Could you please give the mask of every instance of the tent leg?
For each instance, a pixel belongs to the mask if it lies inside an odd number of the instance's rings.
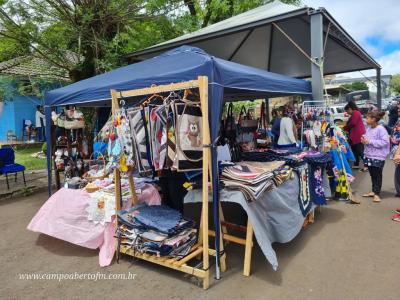
[[[311,15],[310,31],[311,29],[311,57],[319,63],[323,60],[323,15],[320,13],[315,13]],[[311,62],[311,79],[313,100],[318,101],[323,101],[323,78],[322,69],[318,66],[315,63]]]
[[[209,214],[208,210],[209,204],[208,198],[209,196],[208,191],[210,156],[211,149],[208,147],[203,147],[203,166],[202,183],[203,181],[202,190],[202,229],[203,259],[203,270],[205,270],[205,275],[203,279],[203,288],[206,289],[209,287],[209,239],[208,235],[209,219]],[[203,145],[209,145],[211,141],[210,140],[210,134],[208,112],[208,77],[199,77],[199,88],[201,105],[202,111]]]
[[[251,262],[252,253],[253,243],[253,228],[251,223],[249,219],[248,220],[247,224],[246,241],[245,249],[244,266],[243,275],[246,276],[250,276]]]
[[[382,91],[381,74],[381,70],[382,69],[378,68],[376,70],[377,91],[377,96],[376,94],[377,100],[377,105],[379,110],[382,110]]]

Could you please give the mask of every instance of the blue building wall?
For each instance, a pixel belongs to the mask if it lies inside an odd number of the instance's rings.
[[[33,125],[35,125],[35,120],[36,106],[41,104],[41,100],[35,97],[19,96],[14,96],[12,100],[5,103],[3,113],[0,117],[0,140],[7,140],[7,131],[12,129],[17,136],[20,141],[22,137],[23,120],[31,120]]]
[[[7,140],[6,136],[7,130],[11,130],[15,131],[15,121],[14,116],[15,118],[14,109],[14,103],[12,102],[5,102],[4,104],[2,116],[1,114],[0,119],[0,140]]]

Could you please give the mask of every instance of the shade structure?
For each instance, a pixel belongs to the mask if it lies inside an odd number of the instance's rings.
[[[111,105],[110,89],[114,89],[118,91],[130,90],[157,85],[175,83],[192,80],[200,76],[207,76],[209,83],[208,91],[210,132],[212,144],[212,158],[213,202],[214,222],[216,233],[216,241],[219,241],[219,210],[218,187],[219,183],[216,144],[219,132],[221,118],[224,102],[234,100],[264,98],[289,95],[301,95],[310,98],[312,93],[310,82],[300,79],[296,79],[228,61],[211,56],[199,48],[183,46],[167,52],[161,55],[145,61],[127,66],[48,92],[45,96],[45,106],[47,129],[51,128],[51,107],[67,105],[96,106]],[[47,130],[46,135],[48,141],[47,146],[49,193],[51,193],[51,131]],[[217,258],[217,266],[219,266],[219,242],[216,242]]]
[[[297,44],[309,57],[314,57],[312,49],[312,23],[313,15],[319,14],[322,18],[321,29],[324,39],[317,42],[325,44],[323,53],[324,63],[324,74],[332,74],[369,69],[380,68],[379,64],[356,42],[324,8],[315,9],[308,7],[301,7],[290,5],[275,1],[196,31],[142,50],[131,53],[126,57],[131,61],[147,59],[158,55],[167,50],[184,44],[198,47],[215,56],[228,60],[270,71],[294,77],[312,77],[311,64],[309,60],[293,43]],[[288,39],[289,36],[293,42]]]
[[[110,105],[110,89],[125,90],[146,87],[156,84],[156,85],[173,83],[194,79],[201,75],[208,76],[211,85],[217,85],[226,89],[225,94],[226,98],[232,97],[249,99],[253,98],[288,95],[311,95],[309,82],[296,79],[228,61],[215,57],[196,47],[183,46],[148,60],[116,69],[112,71],[48,92],[45,96],[45,106],[80,105],[93,106]]]

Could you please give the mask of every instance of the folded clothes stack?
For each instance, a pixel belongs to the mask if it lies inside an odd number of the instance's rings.
[[[197,231],[194,227],[194,222],[190,220],[184,219],[182,215],[178,211],[163,205],[157,205],[151,206],[143,205],[139,205],[128,210],[123,210],[118,212],[118,220],[120,225],[117,230],[118,244],[127,246],[141,253],[154,254],[158,256],[178,257],[182,257],[188,254],[191,248],[197,241]]]
[[[242,191],[247,202],[255,201],[266,191],[271,190],[274,186],[274,172],[282,167],[286,163],[283,161],[263,162],[263,163],[251,161],[244,161],[232,166],[225,167],[222,173],[221,181],[226,188]]]

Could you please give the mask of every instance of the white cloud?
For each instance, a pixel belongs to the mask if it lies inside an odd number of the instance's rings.
[[[338,0],[303,0],[303,3],[308,6],[316,8],[321,7],[325,7],[342,26],[355,38],[363,44],[365,43],[368,37],[377,36],[387,41],[400,41],[400,4],[399,0],[364,0],[360,1]]]
[[[400,73],[400,49],[394,49],[390,54],[385,54],[382,46],[386,43],[400,43],[400,0],[364,0],[360,1],[338,0],[303,0],[304,4],[313,8],[324,7],[342,26],[368,53],[378,61],[382,67],[382,74],[391,74]],[[378,38],[380,42],[376,45],[368,42],[368,38]],[[362,72],[368,76],[375,75],[375,70]],[[345,74],[353,77],[361,77],[359,72]]]
[[[381,70],[382,75],[387,75],[400,74],[400,50],[391,53],[387,55],[385,55],[377,59],[378,63],[382,66],[382,72]],[[356,78],[362,77],[362,75],[358,72],[352,72],[348,73],[345,73],[341,74],[342,76]],[[376,76],[376,71],[374,70],[366,70],[361,72],[366,76]]]

